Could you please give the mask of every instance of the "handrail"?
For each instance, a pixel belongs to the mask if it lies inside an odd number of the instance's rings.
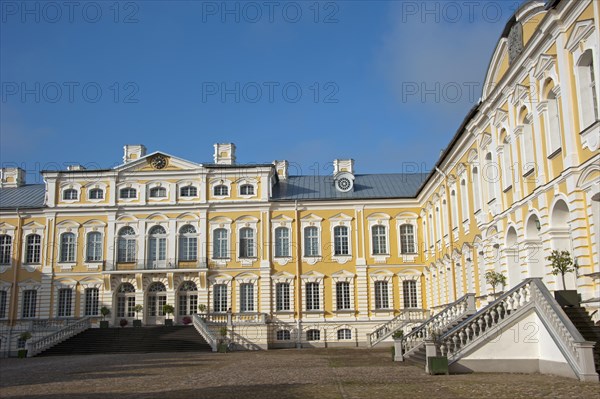
[[[267,319],[267,315],[265,313],[257,312],[251,312],[233,313],[227,312],[225,313],[208,313],[204,315],[205,319],[207,323],[216,324],[235,324],[233,325],[242,324],[262,324],[266,323]]]
[[[472,314],[476,312],[475,305],[475,294],[468,293],[449,305],[443,310],[427,320],[401,339],[401,344],[404,355],[420,347],[424,340],[429,337],[431,333],[438,331],[442,331],[446,326],[463,316]]]
[[[91,327],[91,316],[87,316],[78,320],[51,334],[34,341],[29,341],[26,343],[27,353],[27,357],[32,357],[57,344],[80,333],[85,330]]]
[[[406,309],[399,312],[401,313],[391,320],[378,327],[370,333],[367,334],[367,338],[368,342],[371,347],[382,341],[399,329],[412,322],[421,322],[429,316],[429,311],[421,309]]]
[[[196,329],[202,336],[211,347],[212,351],[215,352],[217,351],[217,339],[214,334],[213,334],[205,323],[203,319],[197,314],[193,314],[193,324]]]

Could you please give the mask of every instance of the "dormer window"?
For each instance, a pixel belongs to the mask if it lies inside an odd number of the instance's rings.
[[[180,196],[183,197],[196,197],[198,193],[197,192],[197,188],[194,186],[185,186],[180,188]]]
[[[119,191],[119,195],[121,199],[133,199],[137,197],[137,193],[136,189],[132,188],[124,188]]]
[[[104,197],[104,192],[102,189],[96,188],[95,189],[91,189],[89,192],[89,198],[92,199],[103,199]]]
[[[213,190],[214,196],[228,196],[228,187],[225,185],[216,185]]]
[[[151,199],[152,198],[166,198],[167,196],[167,192],[166,188],[162,187],[155,187],[151,188],[149,194]]]
[[[240,187],[240,195],[254,195],[254,186],[249,184],[245,184]]]
[[[77,200],[78,198],[78,194],[77,190],[73,189],[67,189],[63,191],[63,200]]]

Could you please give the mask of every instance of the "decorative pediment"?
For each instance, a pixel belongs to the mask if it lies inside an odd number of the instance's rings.
[[[346,270],[341,270],[337,272],[336,272],[331,275],[332,278],[337,280],[344,279],[351,279],[355,277],[355,274],[352,273]]]
[[[517,104],[521,103],[528,102],[529,93],[530,87],[519,84],[516,84],[513,91],[512,95],[512,99],[511,103],[516,106]]]
[[[370,215],[366,218],[369,220],[387,220],[391,219],[391,216],[387,214],[381,213],[375,213]]]
[[[106,223],[100,220],[94,219],[92,220],[87,221],[82,225],[85,227],[105,227],[106,225]]]
[[[274,281],[293,281],[295,277],[293,274],[292,274],[288,272],[282,271],[272,275],[271,278]]]
[[[258,223],[259,221],[259,219],[253,216],[249,215],[245,215],[241,216],[236,219],[236,223],[242,223],[246,222],[251,223]]]
[[[491,134],[487,133],[483,133],[481,136],[480,143],[480,148],[485,148],[490,144],[491,144],[492,139]]]
[[[34,229],[39,229],[43,230],[45,227],[45,226],[37,222],[33,221],[29,223],[28,223],[23,226],[23,229],[31,230]]]
[[[586,41],[592,34],[594,30],[594,20],[586,20],[577,22],[574,27],[565,47],[567,49],[571,52],[574,52],[581,43]]]
[[[306,282],[319,282],[323,280],[324,276],[322,273],[317,272],[313,270],[301,275],[301,279],[305,281]]]
[[[256,281],[260,278],[255,274],[251,273],[241,273],[235,277],[235,280],[239,283],[251,283]]]
[[[271,219],[272,222],[293,222],[294,220],[294,219],[285,215],[279,215],[272,218]]]
[[[311,213],[311,214],[305,216],[300,219],[304,222],[319,222],[323,221],[323,218]]]
[[[134,172],[132,171],[145,172],[178,171],[189,170],[196,170],[203,167],[202,165],[197,163],[185,160],[160,151],[157,151],[140,158],[120,165],[114,168],[117,172]]]
[[[495,127],[499,129],[504,125],[505,125],[508,119],[508,113],[502,109],[498,108],[495,113],[494,115],[493,122]]]
[[[546,77],[551,74],[555,74],[556,60],[556,56],[552,55],[545,54],[541,54],[535,67],[534,72],[534,76],[539,80]]]
[[[354,218],[351,218],[353,217],[343,213],[339,213],[330,218],[330,221],[350,221]]]
[[[209,222],[213,224],[217,224],[221,223],[230,224],[233,222],[232,219],[222,216],[217,216],[210,219]]]

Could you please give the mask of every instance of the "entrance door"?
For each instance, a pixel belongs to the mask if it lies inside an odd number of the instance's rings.
[[[163,283],[159,282],[154,282],[148,287],[147,302],[146,300],[147,306],[146,308],[147,312],[147,316],[146,323],[149,325],[158,325],[164,323],[165,315],[163,311],[163,306],[167,303],[166,298],[166,288]]]

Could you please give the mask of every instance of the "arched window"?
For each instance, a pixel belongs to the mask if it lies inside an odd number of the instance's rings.
[[[333,231],[334,233],[334,255],[349,255],[349,239],[348,228],[345,226],[336,226]]]
[[[98,188],[94,188],[89,191],[89,198],[92,199],[103,199],[104,197],[104,192],[103,190]]]
[[[577,64],[578,80],[578,89],[580,96],[581,107],[580,112],[582,123],[581,129],[582,131],[599,119],[596,80],[596,72],[594,69],[595,64],[594,63],[592,50],[588,48],[579,59]]]
[[[278,330],[276,335],[276,339],[281,341],[284,340],[289,340],[291,339],[291,335],[289,330]]]
[[[535,149],[533,143],[533,129],[531,123],[531,118],[526,107],[522,107],[520,114],[520,120],[522,128],[522,137],[520,145],[523,165],[520,169],[523,175],[528,175],[535,169]]]
[[[213,258],[228,258],[228,234],[227,230],[223,228],[213,230]]]
[[[130,318],[135,316],[135,290],[134,286],[130,283],[122,283],[117,291],[117,317],[130,317]]]
[[[179,245],[179,261],[193,261],[197,260],[198,245],[197,241],[198,241],[196,229],[191,225],[185,225],[180,228]]]
[[[0,235],[0,264],[10,264],[11,262],[12,237],[8,235]]]
[[[376,281],[374,285],[375,297],[375,309],[389,309],[388,288],[388,281]]]
[[[37,299],[37,290],[24,290],[22,296],[22,310],[21,314],[22,318],[32,318],[36,317]]]
[[[213,192],[214,196],[227,196],[229,195],[229,191],[227,186],[225,185],[218,185],[213,188]]]
[[[26,255],[26,264],[33,264],[40,263],[41,245],[41,236],[37,234],[31,234],[27,236]]]
[[[285,227],[279,227],[275,229],[275,257],[289,257],[290,255],[289,229]]]
[[[78,198],[78,191],[74,189],[67,189],[63,191],[63,200],[77,200]]]
[[[466,184],[466,180],[462,179],[460,183],[461,212],[462,216],[462,222],[466,221],[470,218],[469,209],[469,205],[468,190]]]
[[[547,156],[550,157],[557,153],[562,146],[561,139],[560,117],[559,104],[558,99],[553,91],[551,90],[548,95],[547,100],[547,116],[548,118],[546,122],[547,128],[547,136],[548,152]]]
[[[180,188],[180,196],[183,197],[195,197],[198,195],[196,186],[184,186]]]
[[[158,225],[153,227],[149,230],[148,247],[148,259],[149,263],[148,266],[152,268],[163,267],[166,265],[166,231],[163,226]]]
[[[457,195],[456,190],[452,189],[450,195],[451,206],[452,218],[452,228],[454,229],[458,227],[459,216],[458,213],[458,206]]]
[[[320,339],[320,331],[316,329],[311,329],[306,332],[306,337],[307,341],[319,341]]]
[[[433,247],[436,240],[435,236],[434,235],[434,227],[433,216],[430,212],[429,217],[429,231],[430,243],[430,247]]]
[[[254,230],[251,228],[246,228],[246,227],[239,230],[239,254],[240,258],[251,258],[255,256],[254,247]]]
[[[243,195],[254,195],[254,186],[249,184],[242,184],[240,188],[240,194]]]
[[[442,238],[442,219],[440,205],[438,204],[435,209],[436,215],[436,242],[440,242]]]
[[[70,317],[72,309],[72,296],[73,290],[70,288],[63,288],[58,290],[57,316],[58,317]]]
[[[120,229],[118,233],[118,247],[117,262],[136,262],[136,240],[134,228],[127,226]]]
[[[276,283],[276,311],[290,311],[290,283]]]
[[[373,225],[371,231],[372,229],[372,249],[374,255],[387,254],[387,244],[386,227],[382,225]]]
[[[239,288],[240,298],[240,312],[255,312],[254,301],[254,284],[250,283],[242,283]]]
[[[400,234],[401,254],[412,254],[416,253],[415,236],[415,230],[413,224],[404,224],[400,226]]]
[[[488,202],[490,202],[496,198],[496,191],[495,186],[499,176],[498,169],[496,165],[494,164],[492,154],[493,153],[489,152],[485,155],[485,171],[484,178],[487,182],[488,186]]]
[[[91,232],[87,234],[86,245],[86,261],[91,262],[96,262],[101,261],[103,257],[102,242],[102,234],[99,232]]]
[[[305,227],[304,232],[304,252],[305,256],[309,257],[314,256],[319,256],[320,252],[319,239],[319,232],[317,227],[312,226],[310,227]]]
[[[503,187],[505,190],[511,187],[513,183],[513,175],[512,177],[513,169],[511,153],[510,140],[506,135],[502,142],[502,165],[503,183]],[[507,135],[506,131],[500,134]]]
[[[124,188],[120,189],[119,193],[119,197],[122,199],[133,199],[137,197],[137,191],[135,188],[131,188],[127,187],[128,188]]]
[[[344,328],[346,329],[339,329],[337,332],[337,336],[338,340],[348,340],[352,339],[352,334],[350,329]]]
[[[60,262],[75,262],[76,246],[76,237],[74,233],[62,233],[60,240]]]
[[[160,282],[153,282],[148,288],[147,304],[148,316],[153,317],[160,316],[164,316],[163,306],[166,304],[166,288],[164,284]]]
[[[178,313],[180,316],[196,314],[198,311],[198,292],[197,285],[192,281],[185,281],[180,285],[179,290]]]
[[[225,284],[215,284],[213,287],[213,312],[226,312],[228,308],[227,285]]]
[[[472,170],[473,187],[474,207],[474,211],[476,212],[481,209],[482,205],[481,204],[481,189],[479,172],[477,167],[473,167]]]
[[[149,194],[150,198],[163,198],[167,197],[167,192],[166,188],[162,187],[154,187],[150,189]]]

